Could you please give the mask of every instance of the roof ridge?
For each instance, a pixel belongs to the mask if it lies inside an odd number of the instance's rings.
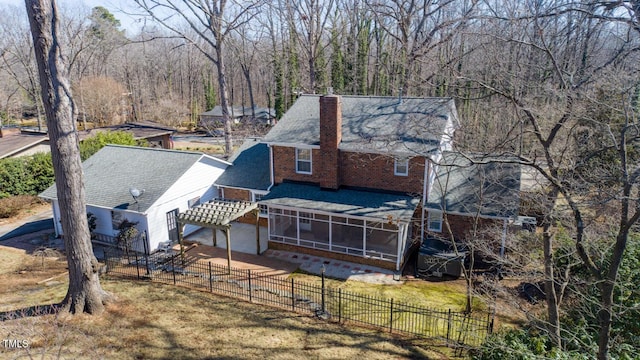
[[[127,148],[139,150],[159,151],[162,152],[169,152],[185,154],[204,155],[208,155],[200,152],[191,151],[188,151],[176,149],[169,149],[153,147],[147,147],[130,145],[114,144],[108,144],[104,146],[107,147],[112,147]]]
[[[378,99],[398,99],[398,96],[369,95],[358,95],[344,94],[346,95],[338,94],[332,94],[339,96],[343,98]],[[426,97],[412,96],[402,96],[401,99],[405,100],[409,99],[410,100],[439,100],[448,101],[453,100],[453,97],[446,97],[430,96]],[[301,94],[300,97],[321,97],[327,94]]]

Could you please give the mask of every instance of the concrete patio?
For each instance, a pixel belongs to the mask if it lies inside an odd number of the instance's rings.
[[[353,263],[323,257],[276,250],[268,250],[268,229],[260,226],[260,247],[261,255],[256,255],[255,225],[233,222],[230,232],[231,240],[231,267],[246,269],[272,275],[288,275],[299,269],[312,274],[320,275],[324,269],[326,276],[338,279],[362,281],[371,283],[400,284],[399,276],[392,271],[372,266]],[[204,228],[184,238],[186,243],[195,243],[200,244],[189,250],[188,255],[196,258],[200,261],[205,261],[226,266],[227,262],[226,240],[222,231],[217,230],[217,246],[213,248],[212,229]],[[180,249],[176,246],[175,251]]]

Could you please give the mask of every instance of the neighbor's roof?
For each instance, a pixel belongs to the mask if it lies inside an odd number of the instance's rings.
[[[232,163],[225,171],[215,182],[216,185],[226,186],[256,190],[267,190],[271,184],[269,164],[269,150],[267,144],[261,143],[259,139],[247,139],[228,161]]]
[[[451,119],[454,127],[459,126],[454,101],[449,98],[409,98],[385,97],[341,96],[342,108],[342,140],[338,148],[349,151],[362,151],[427,154],[437,149],[444,134],[447,121]],[[319,95],[302,95],[290,108],[264,139],[266,143],[300,145],[319,145]]]
[[[16,154],[20,153],[48,140],[48,135],[41,133],[34,133],[12,132],[4,135],[0,140],[0,159],[12,156]]]
[[[237,106],[235,107],[229,107],[232,117],[252,116],[252,107],[247,107]],[[272,108],[267,108],[255,107],[255,112],[256,118],[275,117],[275,110]],[[222,117],[222,107],[219,105],[208,111],[201,113],[200,116],[209,116]]]
[[[173,134],[176,130],[173,128],[149,122],[139,122],[137,123],[127,123],[105,127],[97,128],[78,132],[80,141],[94,136],[100,132],[107,132],[122,131],[131,133],[134,139],[146,139]]]
[[[519,164],[506,162],[504,158],[477,158],[484,164],[474,164],[468,158],[453,152],[445,152],[438,168],[436,179],[428,197],[427,208],[441,210],[452,213],[475,215],[504,218],[515,217],[519,214],[521,171]]]
[[[406,222],[410,221],[419,203],[419,199],[407,195],[387,193],[342,189],[336,191],[328,190],[322,190],[317,186],[292,183],[281,183],[271,189],[271,193],[262,198],[261,203],[288,207],[320,211],[339,214],[384,220],[398,220]]]
[[[112,209],[127,209],[143,213],[147,211],[185,172],[204,157],[212,159],[226,167],[227,162],[199,153],[150,148],[111,145],[107,145],[83,163],[85,182],[86,201],[88,205]],[[39,195],[47,199],[57,199],[55,184]],[[145,191],[136,204],[129,191],[132,186]]]

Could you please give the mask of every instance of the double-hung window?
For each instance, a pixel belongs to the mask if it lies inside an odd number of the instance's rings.
[[[429,211],[428,214],[428,230],[431,231],[438,232],[442,232],[442,227],[443,217],[442,212],[436,211]]]
[[[409,163],[409,159],[395,159],[394,166],[394,175],[399,176],[408,176]]]
[[[302,174],[312,174],[312,153],[311,149],[304,149],[296,148],[296,172]]]

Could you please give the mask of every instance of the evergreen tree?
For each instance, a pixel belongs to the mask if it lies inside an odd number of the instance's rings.
[[[341,44],[338,37],[338,31],[334,28],[331,33],[331,40],[333,55],[332,53],[331,76],[331,84],[337,94],[342,94],[344,90],[345,85],[344,72],[344,56],[342,50]]]
[[[275,94],[274,107],[277,119],[281,118],[285,111],[285,94],[283,80],[283,72],[281,60],[276,54],[273,61],[274,65],[275,87]]]

